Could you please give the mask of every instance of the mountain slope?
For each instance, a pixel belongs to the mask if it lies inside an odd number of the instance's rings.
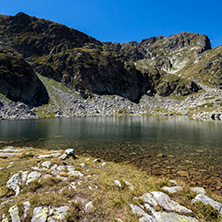
[[[195,59],[191,59],[187,65],[178,73],[186,77],[187,78],[193,79],[203,84],[206,84],[212,87],[216,87],[222,89],[222,46],[220,46],[216,48],[205,52],[201,54]]]
[[[210,81],[214,81],[213,85],[220,87],[221,83],[220,53],[220,49],[211,49],[210,41],[206,35],[185,32],[176,34],[169,37],[160,36],[142,40],[140,43],[134,42],[119,44],[121,43],[101,42],[83,33],[71,28],[43,19],[36,18],[19,12],[16,16],[12,16],[0,15],[0,38],[1,44],[5,46],[4,51],[7,58],[15,63],[23,62],[25,67],[29,67],[23,72],[29,72],[29,76],[35,77],[37,82],[34,84],[31,79],[26,82],[21,82],[21,87],[26,89],[26,91],[19,91],[14,87],[13,82],[5,79],[14,79],[10,76],[8,76],[3,72],[1,73],[3,81],[0,89],[0,93],[6,96],[13,101],[22,101],[36,106],[47,103],[47,92],[51,97],[50,88],[47,88],[48,92],[44,89],[44,84],[38,79],[37,75],[42,76],[57,81],[78,95],[85,99],[94,97],[97,95],[118,95],[135,103],[139,103],[143,95],[168,97],[173,95],[181,98],[199,92],[201,88],[198,82],[204,83],[204,78]],[[9,58],[11,49],[21,57],[14,56]],[[210,74],[205,75],[207,71],[209,73],[215,72],[216,79],[213,77],[209,78]],[[8,93],[10,90],[4,90],[7,81],[7,89],[11,89],[13,96]],[[208,63],[208,71],[204,68]],[[32,98],[29,102],[25,97]],[[41,101],[41,92],[44,98]],[[215,66],[211,64],[216,64],[216,68],[212,71]],[[56,103],[55,99],[52,100]]]
[[[39,106],[48,103],[49,99],[46,89],[33,70],[29,64],[24,60],[22,56],[13,49],[11,47],[0,44],[0,92],[7,96],[10,99],[14,101],[20,101],[32,106]]]

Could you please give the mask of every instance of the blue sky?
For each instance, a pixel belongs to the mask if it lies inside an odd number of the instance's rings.
[[[55,21],[79,30],[101,41],[123,42],[136,41],[155,36],[169,36],[176,33],[186,31],[191,32],[195,32],[208,35],[211,41],[213,48],[222,44],[222,27],[221,29],[222,15],[221,11],[222,5],[222,0],[213,0],[209,1],[203,0],[187,0],[185,1],[171,0],[95,0],[9,0],[1,1],[0,14],[14,15],[21,11],[30,15]]]

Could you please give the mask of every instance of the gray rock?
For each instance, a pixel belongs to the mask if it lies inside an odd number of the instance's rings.
[[[157,201],[158,205],[159,205],[165,209],[165,210],[172,211],[180,213],[192,213],[192,211],[191,210],[186,208],[187,207],[182,206],[175,201],[171,200],[169,196],[162,192],[156,191],[152,191],[154,192],[150,192],[153,196],[153,198]]]
[[[56,177],[64,181],[67,181],[68,178],[66,177],[62,177],[64,176],[57,175]]]
[[[156,212],[154,216],[157,222],[178,222],[182,221],[187,222],[198,222],[198,220],[196,218],[182,215],[176,213],[160,212]]]
[[[29,173],[27,178],[26,185],[27,185],[31,182],[41,177],[42,174],[36,171],[31,172],[30,175]]]
[[[69,208],[68,206],[60,206],[62,207],[58,207],[53,210],[52,211],[48,218],[47,217],[47,222],[54,222],[64,220],[66,215],[67,215],[67,210],[68,212]]]
[[[65,151],[65,155],[66,154],[69,156],[74,156],[75,154],[75,150],[72,148],[68,149],[66,149]]]
[[[17,153],[6,153],[2,152],[1,151],[0,156],[4,156],[11,157],[19,154]]]
[[[134,190],[135,188],[135,186],[128,182],[129,181],[123,180],[125,184],[129,187],[130,190]]]
[[[162,189],[172,194],[177,192],[183,189],[181,186],[176,186],[172,187],[164,186]]]
[[[105,161],[104,163],[103,163],[98,167],[101,168],[107,164]]]
[[[122,186],[119,180],[114,180],[114,184],[119,187],[122,188]]]
[[[51,170],[57,170],[58,165],[56,164],[54,164],[51,168]]]
[[[75,191],[76,187],[76,182],[71,182],[70,184],[70,188],[74,189]]]
[[[130,206],[132,210],[133,214],[140,216],[143,216],[147,214],[141,207],[139,207],[136,205],[131,204]]]
[[[49,169],[51,165],[51,161],[46,161],[41,164],[43,167],[44,167]]]
[[[102,160],[98,158],[96,160],[95,158],[92,162],[94,163],[96,162],[100,163],[101,161]]]
[[[21,176],[22,181],[20,182],[24,183],[26,182],[28,175],[29,171],[20,171],[21,175]],[[20,184],[21,184],[22,183],[20,183]]]
[[[10,215],[12,220],[12,222],[20,222],[21,220],[19,216],[19,210],[18,206],[14,205],[15,206],[12,206],[9,210]]]
[[[124,222],[119,218],[115,218],[115,221],[118,222]]]
[[[20,181],[19,173],[14,174],[7,182],[7,185],[5,185],[9,188],[13,189],[15,192],[15,196],[16,196],[20,193],[20,189],[19,185]]]
[[[41,167],[35,166],[31,168],[36,171],[41,171],[43,169],[39,168]]]
[[[67,166],[68,174],[70,174],[71,175],[75,173],[75,168],[73,166],[69,165]]]
[[[139,222],[157,222],[157,220],[153,217],[147,214],[147,215],[144,216],[139,219]]]
[[[69,165],[68,167],[67,165],[68,174],[71,176],[78,176],[80,177],[85,176],[79,171],[75,170],[75,168],[74,167]]]
[[[218,213],[222,215],[222,204],[214,200],[203,194],[198,194],[192,201],[191,203],[194,204],[197,202],[202,202],[204,204],[209,204],[215,209],[219,212]]]
[[[64,166],[59,167],[61,166],[59,166],[56,164],[55,164],[49,169],[51,169],[51,173],[56,176],[59,174],[60,167],[62,169],[61,167],[64,167],[65,168]]]
[[[133,214],[140,216],[142,216],[139,221],[142,222],[156,222],[156,219],[145,212],[142,208],[137,206],[138,205],[133,205],[131,204],[130,206],[132,210]]]
[[[37,157],[40,159],[49,158],[53,157],[50,155],[44,154],[46,155],[41,155]]]
[[[82,167],[85,167],[86,165],[87,164],[83,163],[79,165]]]
[[[18,153],[22,151],[23,150],[25,149],[16,149],[12,146],[10,146],[6,147],[3,151],[4,152],[9,152]]]
[[[5,214],[3,214],[2,217],[2,222],[9,222],[9,221]]]
[[[62,154],[61,153],[56,151],[52,151],[51,154],[53,157],[58,157]]]
[[[57,166],[56,170],[59,171],[61,171],[65,169],[65,167],[66,166],[61,165]]]
[[[59,157],[59,158],[63,160],[67,159],[68,158],[67,154],[64,154]]]
[[[206,194],[206,192],[204,188],[202,187],[191,187],[190,190],[196,193],[201,194]]]
[[[41,177],[44,178],[49,178],[53,176],[50,174],[45,174]]]
[[[94,207],[93,203],[92,202],[91,200],[90,202],[88,202],[85,206],[85,212],[87,212],[91,211]]]
[[[30,208],[30,206],[31,206],[29,201],[27,201],[23,203],[23,210],[24,214],[23,217],[26,218],[27,217],[27,213]]]
[[[0,208],[0,209],[9,203],[15,201],[14,199],[10,199],[12,200],[7,200],[1,203]]]
[[[33,216],[31,220],[31,222],[45,222],[47,219],[49,211],[48,207],[43,207],[39,206],[41,207],[35,207],[33,212]]]
[[[149,204],[153,206],[157,206],[158,205],[156,200],[154,199],[152,194],[150,193],[146,193],[144,194],[140,197],[144,202]]]
[[[169,180],[169,181],[173,186],[177,186],[177,182],[174,180]]]

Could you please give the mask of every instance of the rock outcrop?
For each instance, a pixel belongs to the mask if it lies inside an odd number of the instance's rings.
[[[26,62],[22,56],[11,47],[0,44],[0,93],[6,95],[10,100],[15,101],[20,101],[26,104],[34,106],[39,106],[43,104],[47,104],[49,99],[47,91],[45,87],[33,70],[31,66]]]
[[[81,32],[53,22],[29,16],[23,13],[19,13],[15,16],[0,16],[0,40],[12,47],[21,54],[37,73],[62,83],[66,86],[78,92],[85,98],[90,97],[94,94],[105,95],[115,94],[126,98],[134,102],[139,102],[142,95],[149,93],[151,95],[158,93],[163,96],[168,96],[174,93],[184,96],[196,92],[200,89],[193,81],[183,81],[181,77],[175,79],[166,75],[166,71],[171,71],[186,63],[190,57],[210,48],[209,39],[204,35],[188,33],[182,33],[168,37],[157,37],[144,40],[139,43],[134,42],[121,44],[117,43],[103,43]],[[161,87],[167,77],[167,87]],[[30,73],[34,74],[30,67]],[[13,94],[18,94],[18,91]]]

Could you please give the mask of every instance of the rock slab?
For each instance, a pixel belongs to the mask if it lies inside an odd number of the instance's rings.
[[[197,202],[202,202],[204,204],[210,204],[213,208],[217,210],[220,215],[222,215],[222,204],[218,202],[203,194],[199,194],[192,200],[192,204],[195,204]]]

